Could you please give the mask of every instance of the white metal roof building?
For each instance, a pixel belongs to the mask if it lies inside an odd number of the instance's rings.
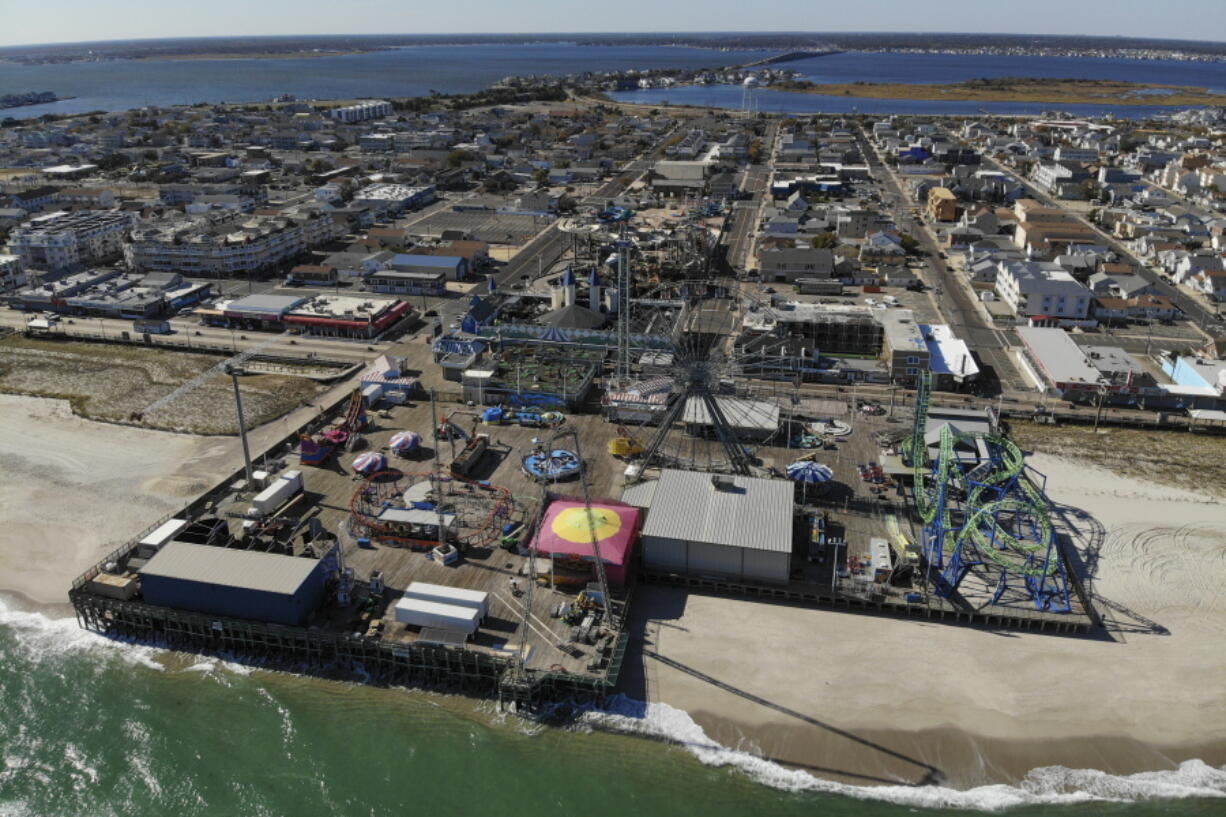
[[[1025,357],[1046,381],[1042,390],[1053,388],[1059,393],[1081,390],[1094,390],[1103,380],[1101,373],[1091,365],[1086,355],[1067,332],[1059,328],[1018,327],[1016,332],[1023,345]]]
[[[929,370],[939,378],[947,377],[958,383],[975,380],[979,373],[979,367],[965,341],[957,337],[950,326],[946,324],[920,324],[929,355]]]
[[[645,567],[651,571],[756,583],[787,583],[790,571],[793,534],[793,484],[787,481],[664,469],[659,480],[632,485],[623,492],[623,501],[646,509],[646,521],[641,531]]]
[[[779,429],[781,412],[780,407],[772,402],[721,396],[717,396],[715,401],[730,427],[745,439],[764,439],[776,433]],[[682,415],[682,422],[687,426],[691,426],[704,431],[714,426],[709,407],[703,399],[696,397],[688,397]]]

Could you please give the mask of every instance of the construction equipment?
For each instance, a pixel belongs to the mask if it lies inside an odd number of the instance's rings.
[[[463,450],[458,454],[449,467],[449,472],[454,476],[464,478],[468,477],[471,472],[479,462],[489,447],[490,439],[487,434],[477,434],[468,440]]]
[[[607,445],[608,453],[616,458],[627,459],[636,457],[642,454],[644,450],[642,443],[636,438],[624,426],[618,425],[617,430],[617,436],[609,441]]]

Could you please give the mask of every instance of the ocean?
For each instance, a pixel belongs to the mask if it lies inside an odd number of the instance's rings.
[[[325,58],[253,60],[168,60],[89,62],[38,65],[0,64],[0,94],[48,90],[74,99],[1,111],[0,116],[27,118],[49,113],[122,110],[148,105],[265,101],[285,92],[303,98],[403,97],[428,94],[432,90],[448,93],[474,92],[507,75],[556,74],[652,67],[702,68],[744,63],[763,58],[763,51],[721,51],[683,47],[643,46],[580,46],[561,42],[518,45],[426,46]],[[1212,91],[1226,91],[1226,63],[980,55],[885,54],[850,52],[780,65],[801,72],[814,81],[953,82],[979,77],[1032,76],[1107,79],[1208,87]],[[1112,108],[1108,105],[1043,105],[864,99],[853,97],[819,97],[762,89],[757,96],[757,108],[762,111],[975,114],[981,112],[1035,114],[1054,106],[1078,115],[1148,116],[1165,110],[1161,105]],[[741,108],[740,86],[691,86],[682,88],[613,93],[621,101],[681,103]]]
[[[752,747],[726,748],[714,744],[684,712],[617,700],[610,711],[587,713],[571,728],[546,728],[497,712],[492,703],[401,689],[383,689],[261,670],[226,661],[112,641],[78,629],[74,618],[49,616],[0,599],[0,817],[55,817],[243,815],[253,817],[427,813],[438,815],[670,815],[813,815],[868,817],[921,814],[965,815],[1006,810],[1017,817],[1075,814],[1079,817],[1207,817],[1224,813],[1226,772],[1192,760],[1175,770],[1118,777],[1088,770],[1038,769],[1018,786],[995,785],[960,791],[936,787],[859,787],[823,781],[803,771],[786,769],[754,755]]]

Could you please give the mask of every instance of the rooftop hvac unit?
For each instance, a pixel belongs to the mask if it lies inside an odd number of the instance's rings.
[[[711,482],[714,489],[718,491],[731,491],[736,489],[735,481],[729,477],[717,475],[712,475]]]

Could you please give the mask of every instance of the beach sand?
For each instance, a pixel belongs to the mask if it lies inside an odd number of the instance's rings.
[[[177,510],[241,466],[242,456],[237,437],[187,435],[91,421],[73,415],[66,401],[5,394],[0,394],[0,416],[5,417],[6,433],[0,437],[0,592],[16,595],[38,605],[65,605],[70,582],[116,547],[167,514]],[[248,434],[254,455],[319,411],[307,405]],[[332,400],[353,386],[345,382],[316,399],[316,403]]]
[[[1105,618],[1107,632],[1085,638],[1005,631],[697,595],[673,588],[640,587],[633,612],[642,628],[644,660],[631,670],[632,693],[689,712],[714,741],[851,782],[922,781],[933,768],[956,788],[1016,780],[1037,766],[1060,765],[1122,774],[1175,767],[1182,759],[1199,758],[1215,766],[1226,764],[1226,603],[1219,600],[1226,577],[1226,506],[1211,497],[1132,479],[1050,456],[1034,455],[1029,463],[1048,476],[1048,494],[1080,532],[1094,602]]]

